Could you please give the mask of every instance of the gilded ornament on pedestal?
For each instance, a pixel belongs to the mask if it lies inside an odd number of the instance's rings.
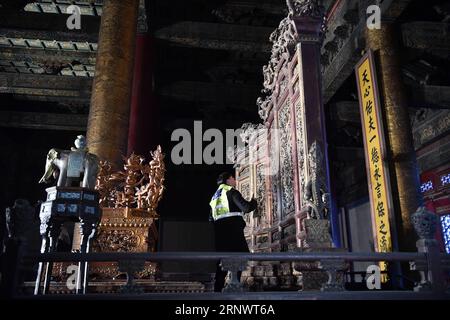
[[[151,153],[151,159],[148,163],[143,156],[132,154],[124,159],[123,171],[113,172],[111,163],[105,161],[101,162],[97,179],[96,188],[100,195],[100,203],[103,213],[102,219],[99,225],[99,233],[97,238],[94,242],[93,249],[98,252],[155,252],[158,233],[154,222],[159,218],[156,209],[158,204],[162,197],[164,190],[165,172],[164,155],[159,145],[156,150]],[[115,278],[121,274],[116,263],[92,263],[91,268],[91,273],[96,275],[100,279]],[[152,277],[156,272],[156,263],[145,262],[143,271],[137,274],[137,278]]]

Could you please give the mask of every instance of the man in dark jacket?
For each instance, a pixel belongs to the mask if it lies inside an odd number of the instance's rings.
[[[223,252],[249,252],[248,246],[243,231],[246,224],[242,216],[256,209],[257,204],[255,198],[249,202],[244,199],[239,191],[235,189],[236,185],[236,181],[232,173],[225,172],[220,174],[217,180],[219,187],[213,196],[210,203],[212,220],[214,221],[215,241],[216,251]],[[227,272],[222,271],[219,265],[216,275],[215,291],[220,292],[223,288]]]

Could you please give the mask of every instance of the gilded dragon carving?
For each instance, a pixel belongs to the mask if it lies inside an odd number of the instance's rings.
[[[145,158],[139,155],[131,154],[128,158],[124,158],[125,162],[123,171],[112,172],[111,165],[108,161],[101,161],[99,173],[97,179],[96,188],[100,194],[100,203],[102,207],[107,208],[115,207],[116,208],[134,208],[154,213],[164,191],[164,179],[165,171],[164,156],[159,145],[156,150],[151,152],[152,160],[146,165]]]
[[[326,30],[326,18],[324,8],[317,0],[285,0],[288,7],[288,16],[281,21],[277,29],[270,35],[269,39],[272,43],[271,57],[269,63],[263,67],[263,71],[264,79],[262,93],[266,96],[270,96],[275,89],[276,80],[278,76],[279,64],[283,55],[287,53],[290,57],[295,50],[296,44],[300,42],[304,35],[298,34],[295,19],[297,17],[303,17],[307,16],[322,20],[320,31],[321,35],[325,34]],[[269,99],[266,97],[257,98],[258,112],[262,120],[267,121],[268,113]]]

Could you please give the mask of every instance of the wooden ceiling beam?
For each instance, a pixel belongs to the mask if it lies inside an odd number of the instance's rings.
[[[0,127],[32,129],[51,130],[57,130],[72,131],[85,132],[87,124],[88,115],[68,114],[43,113],[39,112],[27,112],[5,111],[0,111]]]
[[[422,49],[427,51],[440,50],[445,50],[450,51],[450,23],[434,22],[414,21],[416,22],[403,23],[401,26],[403,41],[404,45],[409,48]]]
[[[164,40],[171,44],[180,46],[222,50],[252,51],[257,52],[270,52],[271,48],[271,44],[269,40],[269,35],[273,32],[273,28],[246,26],[214,23],[210,23],[187,21],[183,21],[159,29],[154,32],[157,39]]]
[[[80,98],[85,99],[90,97],[90,94],[93,80],[91,78],[83,77],[75,77],[31,74],[9,73],[0,73],[0,93],[7,93],[15,95],[40,96],[47,96],[73,98]]]
[[[95,65],[96,59],[96,52],[92,51],[80,51],[52,50],[37,49],[33,48],[7,47],[0,49],[0,60],[15,62],[44,63],[50,61],[55,61],[69,63],[76,61],[83,65]]]

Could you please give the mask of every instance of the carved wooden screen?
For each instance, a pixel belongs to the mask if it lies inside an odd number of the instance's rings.
[[[296,229],[291,227],[295,224],[294,216],[301,197],[301,181],[298,177],[298,146],[303,147],[302,134],[303,128],[301,124],[303,116],[301,107],[295,107],[301,105],[298,101],[298,88],[293,87],[299,84],[299,77],[295,69],[298,63],[295,55],[284,54],[278,61],[276,79],[274,78],[272,94],[265,99],[270,107],[266,121],[270,134],[270,138],[268,143],[271,168],[273,175],[269,176],[269,184],[272,194],[271,211],[273,224],[283,227],[280,235],[277,230],[273,230],[272,241],[275,250],[285,247],[293,247],[289,244],[295,244]],[[303,155],[303,149],[299,148]],[[303,170],[303,165],[299,168]]]
[[[287,2],[289,9],[289,15],[281,21],[279,27],[271,34],[270,39],[273,44],[271,58],[268,64],[263,68],[264,80],[263,97],[257,99],[258,112],[268,130],[267,139],[267,154],[270,174],[265,177],[265,188],[260,184],[263,179],[255,180],[255,191],[264,195],[261,199],[265,204],[267,215],[267,224],[268,244],[273,251],[288,250],[301,245],[301,228],[299,221],[315,210],[318,216],[329,209],[322,199],[327,195],[328,183],[326,145],[321,87],[320,64],[319,60],[321,41],[325,27],[323,7],[313,0],[293,0]],[[255,236],[256,230],[251,232]],[[304,196],[308,194],[308,199]]]
[[[237,184],[237,188],[241,193],[244,198],[248,201],[253,193],[252,189],[254,184],[252,180],[253,180],[253,171],[251,166],[246,165],[244,166],[240,166],[236,171]],[[250,215],[246,215],[244,218],[247,224],[247,228],[251,227]],[[241,159],[245,161],[244,156],[245,158],[245,154],[240,154]]]
[[[267,227],[269,226],[268,199],[269,195],[268,188],[268,168],[267,145],[266,140],[267,135],[262,130],[256,139],[256,144],[238,151],[237,160],[239,164],[236,168],[237,188],[246,200],[250,200],[253,194],[258,204],[256,210],[244,216],[246,223],[245,233],[249,246],[252,251],[267,251],[268,247],[267,238],[268,240]],[[255,126],[252,130],[259,127]]]

